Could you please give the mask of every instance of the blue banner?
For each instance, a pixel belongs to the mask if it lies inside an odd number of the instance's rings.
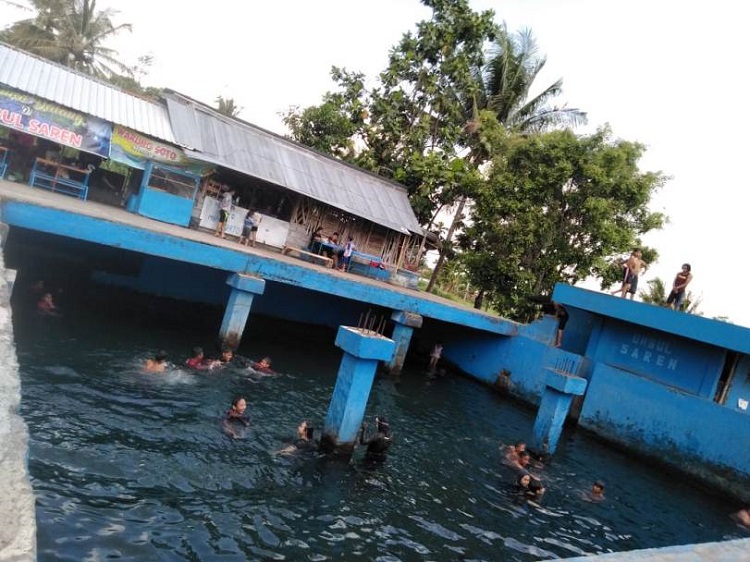
[[[0,125],[53,141],[66,146],[105,157],[109,157],[112,129],[109,123],[28,94],[0,87]]]

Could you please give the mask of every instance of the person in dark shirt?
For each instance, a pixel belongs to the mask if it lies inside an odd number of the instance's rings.
[[[388,420],[384,417],[380,416],[375,416],[377,431],[372,435],[366,436],[368,427],[366,422],[362,424],[359,441],[361,445],[367,445],[367,451],[366,455],[369,460],[384,460],[393,441],[393,437]]]

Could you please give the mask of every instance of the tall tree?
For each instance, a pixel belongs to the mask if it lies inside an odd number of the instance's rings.
[[[593,135],[578,137],[568,130],[524,136],[512,136],[493,160],[485,189],[475,197],[470,224],[460,238],[463,256],[472,284],[486,293],[498,310],[510,317],[525,320],[530,313],[529,296],[550,293],[556,282],[574,283],[591,276],[602,277],[610,272],[611,256],[628,251],[638,244],[640,236],[663,225],[664,217],[647,209],[650,198],[666,179],[661,173],[641,172],[637,164],[645,148],[640,144],[612,139],[608,128],[602,128]],[[653,251],[643,249],[650,259],[656,256]]]
[[[23,2],[7,2],[33,13],[32,17],[14,23],[0,31],[1,40],[42,57],[75,69],[103,78],[107,78],[115,74],[132,75],[132,68],[118,60],[116,51],[105,46],[106,41],[122,31],[131,29],[131,24],[121,24],[115,25],[112,21],[117,12],[111,9],[97,10],[95,0],[27,0]]]

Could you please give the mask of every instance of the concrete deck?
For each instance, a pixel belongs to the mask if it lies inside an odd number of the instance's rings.
[[[514,335],[519,331],[516,323],[431,294],[401,287],[373,279],[329,269],[281,253],[279,249],[265,246],[249,247],[240,245],[233,239],[221,239],[208,232],[164,223],[128,212],[124,209],[59,194],[19,183],[0,181],[0,219],[3,223],[82,240],[221,269],[254,275],[268,280],[297,286],[314,291],[323,291],[370,304],[416,313],[426,317],[499,335]]]
[[[723,542],[717,542],[689,545],[668,547],[657,549],[648,549],[602,555],[591,557],[578,557],[566,559],[562,562],[697,562],[745,562],[750,561],[750,539],[742,539]]]

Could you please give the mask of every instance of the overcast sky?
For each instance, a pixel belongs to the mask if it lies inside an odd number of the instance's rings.
[[[562,103],[588,111],[590,125],[582,133],[609,122],[616,137],[645,144],[648,150],[641,162],[641,170],[661,171],[672,178],[653,200],[652,208],[667,213],[672,222],[659,233],[648,235],[645,242],[659,251],[660,258],[641,279],[643,284],[658,275],[669,285],[683,262],[691,263],[695,277],[690,289],[703,299],[701,308],[707,317],[726,316],[734,323],[750,326],[750,304],[738,301],[734,283],[750,277],[750,267],[744,253],[747,206],[743,139],[748,130],[748,111],[727,104],[732,98],[744,103],[745,57],[750,51],[750,41],[742,2],[716,0],[712,2],[581,0],[472,0],[474,9],[494,9],[498,22],[506,21],[509,29],[531,28],[548,63],[539,83],[547,85],[559,77],[564,79]],[[241,108],[241,118],[278,133],[286,133],[278,114],[293,105],[317,104],[322,94],[333,87],[328,74],[332,64],[374,76],[386,65],[388,49],[429,12],[416,0],[277,0],[270,2],[215,0],[209,3],[143,0],[99,0],[97,7],[112,6],[120,11],[115,22],[133,24],[133,30],[111,43],[130,63],[143,53],[155,56],[146,84],[170,88],[212,105],[219,94],[234,99]],[[0,24],[19,18],[20,12],[0,2]]]

